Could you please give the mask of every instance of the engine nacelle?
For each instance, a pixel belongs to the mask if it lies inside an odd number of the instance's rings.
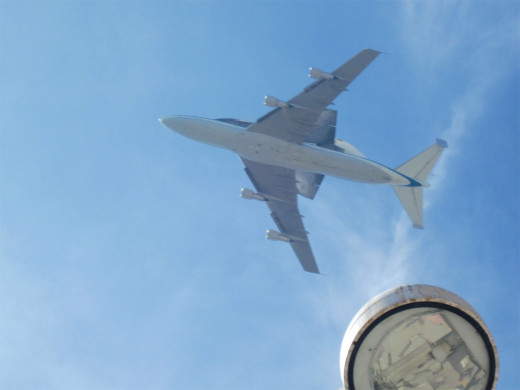
[[[275,97],[268,95],[266,96],[265,97],[264,104],[267,106],[271,107],[275,107],[286,108],[290,107],[290,104]]]
[[[313,67],[309,68],[309,77],[310,77],[314,79],[334,79],[335,77],[334,75],[326,72],[318,68],[311,68]]]
[[[287,236],[282,234],[275,230],[267,230],[266,233],[266,238],[270,240],[277,241],[291,242],[292,241],[291,238],[287,237]]]
[[[255,192],[250,189],[246,188],[243,188],[242,187],[240,196],[245,199],[253,199],[261,201],[266,201],[267,199],[263,196],[262,195]]]

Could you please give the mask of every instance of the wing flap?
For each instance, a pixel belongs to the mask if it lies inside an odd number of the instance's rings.
[[[335,138],[337,115],[337,111],[328,109],[323,111],[314,126],[307,138],[306,142],[317,144],[319,145],[324,144],[333,144]]]
[[[314,173],[306,172],[302,172],[296,171],[296,184],[298,191],[298,193],[309,199],[314,199],[315,196],[324,177],[323,175]]]

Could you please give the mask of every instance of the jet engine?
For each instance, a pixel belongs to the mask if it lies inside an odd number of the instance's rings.
[[[267,230],[266,233],[266,238],[270,240],[277,241],[291,242],[292,240],[288,237],[287,236],[282,234],[275,230]]]
[[[309,68],[309,77],[315,79],[334,79],[335,77],[334,75],[326,72],[318,68],[311,68],[313,67]]]
[[[260,194],[255,192],[250,189],[246,188],[243,188],[242,187],[240,196],[245,199],[253,199],[261,201],[266,201],[267,199],[263,196]]]
[[[264,104],[267,106],[271,107],[275,107],[286,108],[290,107],[290,104],[275,97],[267,95],[268,96],[265,96]]]

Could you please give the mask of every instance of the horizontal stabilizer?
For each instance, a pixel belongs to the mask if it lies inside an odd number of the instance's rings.
[[[407,213],[415,228],[421,229],[425,228],[423,226],[423,187],[412,187],[394,186],[393,188],[401,203],[403,207]]]
[[[442,152],[447,146],[447,142],[438,138],[436,143],[395,169],[399,172],[407,176],[414,178],[422,183],[426,180]]]

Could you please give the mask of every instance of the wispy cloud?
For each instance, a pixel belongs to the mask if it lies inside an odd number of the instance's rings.
[[[317,255],[321,259],[320,266],[326,274],[330,273],[330,281],[325,290],[319,290],[317,299],[317,312],[321,313],[323,321],[330,322],[341,328],[346,328],[348,318],[373,296],[389,288],[403,283],[410,278],[409,262],[418,244],[417,240],[411,236],[410,223],[404,213],[397,218],[389,229],[382,215],[387,215],[388,204],[398,203],[391,191],[381,191],[371,195],[364,196],[364,188],[368,194],[371,189],[360,186],[359,194],[349,194],[348,209],[341,210],[337,207],[338,203],[333,194],[322,193],[320,199],[313,202],[309,217],[319,221],[320,229],[311,236]],[[324,307],[323,302],[327,303]]]
[[[443,75],[450,73],[450,69],[446,67],[446,63],[460,63],[459,76],[465,80],[465,87],[452,94],[452,100],[448,102],[451,113],[449,126],[440,134],[440,138],[448,140],[449,149],[441,158],[435,169],[435,174],[430,181],[432,185],[431,195],[425,199],[425,208],[429,207],[431,201],[442,188],[441,183],[454,159],[460,151],[460,145],[465,139],[473,126],[489,105],[486,99],[492,89],[517,66],[518,61],[520,30],[515,16],[505,17],[500,23],[488,24],[483,28],[484,8],[479,15],[478,7],[469,7],[469,2],[425,2],[406,1],[403,8],[402,21],[404,42],[409,47],[419,72],[425,72],[435,74],[447,88],[451,87]],[[506,53],[510,54],[510,58],[503,58]]]

